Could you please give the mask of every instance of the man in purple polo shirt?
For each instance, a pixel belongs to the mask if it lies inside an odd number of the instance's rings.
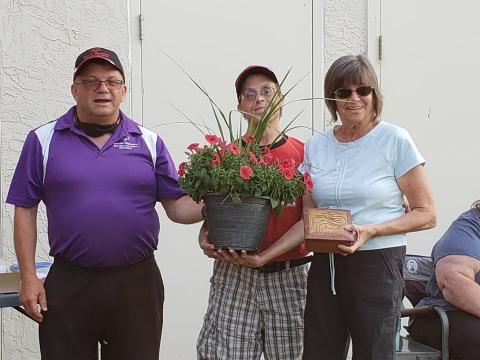
[[[201,207],[184,194],[178,186],[176,169],[164,143],[155,133],[138,125],[118,109],[127,92],[122,66],[116,54],[109,49],[93,48],[81,53],[76,61],[71,92],[77,104],[61,117],[30,132],[25,142],[7,198],[8,203],[15,205],[14,241],[21,274],[21,301],[29,315],[40,322],[40,344],[42,359],[81,360],[97,359],[99,342],[101,343],[102,359],[158,359],[163,316],[163,283],[153,255],[158,243],[159,221],[155,208],[156,202],[160,200],[170,220],[181,223],[193,223],[201,220]],[[40,201],[46,203],[50,254],[55,260],[44,285],[36,276],[34,262],[37,237],[36,230],[37,207]]]

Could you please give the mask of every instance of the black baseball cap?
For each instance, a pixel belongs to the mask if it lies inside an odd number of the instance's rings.
[[[108,49],[97,47],[83,51],[77,58],[75,64],[75,68],[73,77],[75,78],[83,66],[87,63],[92,60],[103,60],[109,63],[119,70],[125,81],[125,77],[122,65],[117,55],[114,51]]]
[[[250,76],[256,74],[260,74],[264,75],[273,81],[278,84],[277,78],[273,71],[268,68],[264,66],[258,65],[250,65],[241,72],[238,76],[235,82],[235,86],[237,95],[237,98],[240,98],[241,93],[245,80]]]

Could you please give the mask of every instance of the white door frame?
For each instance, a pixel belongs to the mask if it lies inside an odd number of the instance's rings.
[[[380,88],[382,87],[382,82],[381,80],[382,76],[381,59],[379,55],[382,50],[380,47],[380,43],[379,39],[382,34],[381,29],[381,0],[367,0],[367,17],[368,25],[367,32],[368,30],[367,39],[367,55],[373,66],[377,74]]]

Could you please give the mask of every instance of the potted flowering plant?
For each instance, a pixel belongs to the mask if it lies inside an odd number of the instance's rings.
[[[255,138],[248,137],[229,143],[213,134],[208,134],[204,137],[208,145],[201,146],[197,143],[191,144],[188,148],[188,161],[180,164],[178,172],[180,177],[180,186],[196,201],[203,200],[208,193],[220,193],[225,194],[232,199],[233,203],[241,203],[242,199],[250,197],[267,197],[272,207],[278,214],[286,204],[293,203],[297,197],[303,194],[304,190],[311,187],[311,182],[308,173],[300,174],[296,168],[300,165],[292,159],[280,161],[272,156],[268,147],[262,148],[256,144]]]
[[[255,251],[259,248],[272,207],[278,215],[286,204],[293,203],[306,189],[311,190],[312,183],[308,173],[302,174],[297,171],[298,164],[292,159],[280,161],[273,157],[268,147],[261,148],[253,137],[246,137],[229,143],[213,134],[208,134],[204,137],[208,145],[200,146],[197,142],[188,146],[188,161],[181,163],[178,170],[180,186],[196,201],[204,200],[211,239],[215,247]]]
[[[280,90],[281,83],[270,94],[268,105],[260,115],[239,111],[249,119],[249,126],[244,136],[233,136],[231,112],[226,116],[211,99],[206,92],[193,80],[210,101],[219,130],[219,137],[210,130],[204,135],[206,144],[192,143],[187,149],[188,160],[180,164],[178,172],[180,185],[196,202],[204,200],[209,230],[209,236],[215,247],[232,249],[257,250],[261,243],[271,209],[279,214],[284,206],[295,201],[307,189],[311,189],[312,184],[308,174],[301,175],[297,169],[300,163],[288,158],[279,160],[273,156],[268,146],[261,146],[260,141],[265,130],[273,120],[278,121],[283,99]],[[221,127],[226,124],[227,132]],[[281,131],[279,138],[286,135]],[[197,124],[191,122],[200,130]]]

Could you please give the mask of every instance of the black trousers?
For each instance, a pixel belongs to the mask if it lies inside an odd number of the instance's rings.
[[[331,293],[331,279],[328,254],[316,253],[309,272],[307,298],[305,313],[304,360],[346,360],[350,339],[352,339],[354,360],[384,360],[395,359],[395,334],[399,320],[404,288],[402,266],[405,255],[405,246],[378,250],[360,251],[348,256],[335,255],[335,280],[336,296]]]
[[[449,348],[450,356],[456,360],[476,360],[480,359],[480,318],[461,311],[447,311],[447,316],[449,320]],[[430,314],[417,317],[410,326],[408,330],[410,334],[415,340],[441,350],[441,325],[439,317],[435,314]]]
[[[48,311],[43,313],[44,319],[39,328],[41,356],[43,360],[98,360],[98,344],[101,344],[101,360],[158,360],[163,318],[163,306],[164,290],[160,272],[153,256],[141,262],[125,267],[98,269],[82,268],[56,258],[45,283]]]

